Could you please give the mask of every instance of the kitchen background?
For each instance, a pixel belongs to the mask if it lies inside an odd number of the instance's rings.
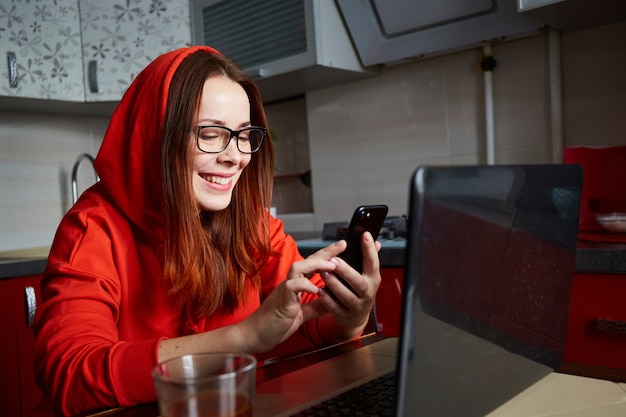
[[[112,104],[135,74],[153,58],[155,49],[169,50],[192,42],[188,1],[59,0],[55,1],[13,0],[0,3],[0,237],[0,251],[50,245],[58,223],[71,204],[70,173],[78,155],[86,152],[95,156],[107,126]],[[311,91],[299,97],[267,103],[267,112],[275,138],[277,176],[274,203],[289,232],[320,232],[324,222],[347,220],[357,204],[387,203],[393,216],[406,213],[409,174],[420,164],[474,164],[487,162],[484,74],[479,67],[484,48],[479,47],[378,68],[372,77]],[[495,163],[560,163],[560,146],[602,146],[626,144],[626,21],[620,22],[559,34],[561,74],[550,76],[553,33],[547,30],[528,36],[493,44],[491,49],[497,65],[493,72],[494,133]],[[562,143],[554,145],[551,112],[551,86],[562,88]],[[86,161],[80,165],[78,180],[79,192],[95,180]],[[13,77],[7,52],[14,52],[20,76],[18,88],[7,86]],[[97,71],[98,88],[84,68]]]

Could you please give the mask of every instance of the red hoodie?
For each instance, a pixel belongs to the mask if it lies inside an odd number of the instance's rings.
[[[162,191],[160,165],[160,138],[170,80],[181,61],[191,53],[201,49],[217,52],[207,47],[191,47],[170,52],[158,58],[139,74],[124,96],[113,115],[95,163],[101,181],[86,191],[63,219],[55,236],[42,284],[42,303],[39,307],[35,327],[35,356],[37,380],[57,413],[69,415],[94,409],[156,401],[156,397],[150,372],[157,362],[158,345],[162,339],[206,331],[241,321],[257,309],[264,297],[284,279],[293,262],[302,259],[292,238],[285,234],[281,222],[273,218],[271,228],[271,245],[280,255],[269,260],[261,269],[262,291],[249,289],[245,302],[232,314],[217,313],[196,321],[169,300],[162,283],[163,260]],[[313,326],[304,325],[312,339],[320,339]],[[303,302],[309,302],[315,296],[303,295]],[[323,285],[319,277],[313,277],[316,285]]]

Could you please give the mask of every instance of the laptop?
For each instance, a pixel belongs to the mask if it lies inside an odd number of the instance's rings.
[[[556,369],[562,361],[568,318],[571,284],[574,268],[583,169],[576,165],[496,165],[492,166],[419,167],[410,178],[407,242],[401,313],[400,338],[390,338],[289,373],[258,385],[255,403],[255,416],[290,416],[320,408],[338,396],[345,396],[376,380],[393,381],[394,399],[382,409],[367,405],[373,415],[406,416],[485,416]]]

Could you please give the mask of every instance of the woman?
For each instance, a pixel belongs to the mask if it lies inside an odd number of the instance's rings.
[[[267,214],[272,199],[273,145],[265,136],[268,128],[258,90],[252,80],[226,57],[210,47],[191,47],[170,52],[156,59],[133,82],[114,113],[95,163],[101,181],[86,191],[61,222],[52,247],[42,286],[42,299],[35,326],[37,379],[57,414],[70,415],[94,409],[149,402],[156,399],[150,372],[155,363],[186,353],[213,351],[265,352],[280,345],[285,348],[348,340],[359,335],[365,326],[380,280],[378,254],[380,247],[367,232],[363,237],[364,269],[361,275],[336,256],[345,249],[345,241],[329,245],[303,261],[292,238],[284,233],[281,222]],[[335,271],[353,287],[355,294],[336,280]],[[327,285],[334,297],[323,289]]]

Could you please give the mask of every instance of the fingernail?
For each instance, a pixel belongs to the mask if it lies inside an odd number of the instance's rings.
[[[334,257],[329,260],[334,263],[337,267],[339,265],[339,261],[338,258]]]
[[[330,276],[328,272],[324,271],[320,273],[321,276],[323,280],[325,280],[329,278]]]

